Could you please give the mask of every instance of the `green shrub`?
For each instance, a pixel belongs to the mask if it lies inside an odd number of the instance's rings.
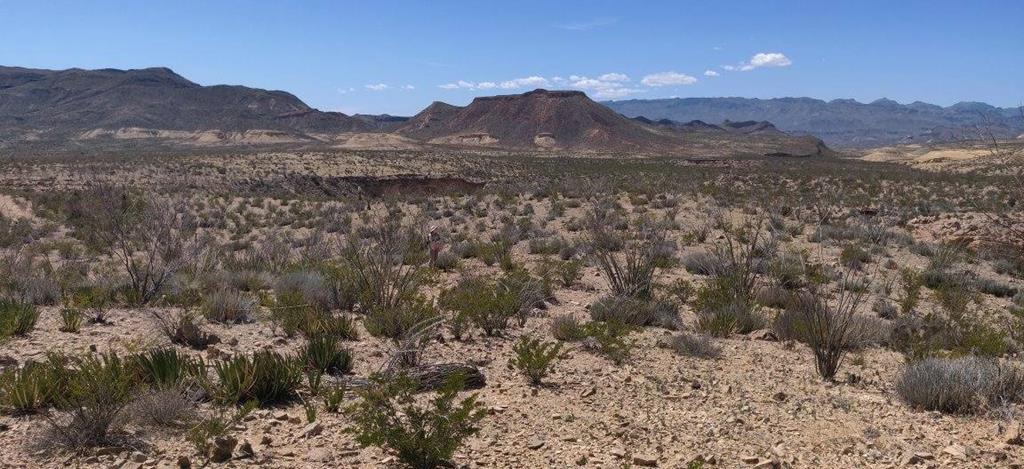
[[[445,466],[465,439],[478,431],[477,426],[486,414],[475,394],[456,403],[457,394],[463,387],[463,379],[456,374],[446,382],[433,399],[425,403],[419,403],[414,397],[416,384],[405,375],[391,379],[375,377],[372,385],[360,391],[361,401],[346,409],[353,420],[352,432],[362,446],[377,446],[385,450],[394,452],[401,462],[413,468],[433,468]]]
[[[901,314],[905,316],[913,313],[920,301],[921,289],[924,284],[921,274],[914,270],[908,268],[901,271],[900,282],[903,292],[897,301]]]
[[[337,413],[341,411],[341,405],[346,395],[347,391],[346,387],[343,385],[341,386],[335,386],[321,391],[321,395],[323,399],[325,410],[330,413]]]
[[[299,352],[300,359],[305,365],[307,369],[322,373],[333,374],[342,374],[350,372],[352,368],[352,357],[350,352],[342,348],[334,336],[319,334],[308,338],[306,345]]]
[[[455,270],[458,266],[460,257],[453,252],[448,250],[439,252],[434,262],[434,267],[440,270],[447,272]]]
[[[680,325],[680,321],[675,303],[660,299],[652,299],[644,300],[634,297],[626,297],[606,296],[590,305],[590,314],[592,319],[596,321],[613,322],[625,325],[638,327],[651,326],[657,326],[669,329],[677,329]]]
[[[616,323],[593,321],[582,325],[585,348],[604,356],[616,364],[622,364],[629,358],[634,345],[632,341],[628,340],[627,336],[631,330],[629,326]]]
[[[302,368],[295,359],[283,356],[276,352],[265,350],[256,353],[251,356],[237,355],[226,360],[215,362],[214,369],[217,381],[208,386],[208,392],[218,401],[224,404],[239,404],[254,400],[262,406],[288,401],[295,397],[295,392],[302,382]]]
[[[277,295],[274,306],[270,309],[272,318],[290,338],[299,332],[308,337],[324,334],[331,335],[343,340],[355,340],[357,336],[357,331],[351,318],[345,314],[335,315],[318,304],[307,302],[301,294],[296,292],[285,292]]]
[[[576,341],[585,338],[585,332],[582,325],[572,315],[559,315],[551,318],[551,329],[552,335],[555,339],[563,341]]]
[[[866,251],[857,245],[848,245],[843,247],[840,253],[840,263],[845,266],[852,269],[859,269],[871,260],[871,255]]]
[[[407,336],[419,326],[427,322],[435,320],[439,314],[432,304],[421,298],[416,298],[392,308],[388,308],[381,306],[373,308],[367,312],[363,323],[370,335],[397,340]]]
[[[744,279],[736,275],[717,275],[711,277],[706,284],[698,289],[693,305],[697,317],[696,328],[717,337],[726,337],[735,332],[742,333],[748,333],[764,327],[764,320],[759,311],[759,307],[746,289],[746,284]]]
[[[557,342],[553,343],[545,343],[536,338],[524,336],[513,347],[514,356],[510,361],[510,365],[526,377],[532,385],[539,385],[544,377],[549,373],[551,366],[556,359],[560,358],[562,344]]]
[[[489,336],[499,335],[509,327],[509,321],[517,317],[522,320],[533,305],[543,300],[546,295],[545,288],[542,283],[534,279],[527,272],[515,270],[492,282],[478,277],[465,278],[452,288],[442,291],[439,297],[439,305],[443,308],[454,312],[454,323],[470,323],[480,328]]]

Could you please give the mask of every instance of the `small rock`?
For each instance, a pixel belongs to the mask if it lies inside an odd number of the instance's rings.
[[[147,456],[145,454],[136,451],[136,452],[131,453],[130,460],[134,462],[141,463],[145,462],[147,460]]]
[[[272,442],[273,441],[271,436],[265,434],[261,437],[260,441],[260,445],[265,446],[269,446]]]
[[[234,450],[238,443],[236,438],[229,436],[215,438],[212,448],[211,446],[209,457],[211,461],[219,463],[228,461],[231,457]]]
[[[290,418],[287,412],[281,411],[274,415],[274,419],[280,421],[286,421]]]
[[[304,437],[310,438],[321,434],[323,430],[323,426],[318,422],[314,422],[309,424],[304,428],[303,433]]]
[[[253,457],[255,454],[253,447],[248,440],[244,440],[242,444],[239,447],[239,457],[245,457],[243,458]]]
[[[319,448],[314,448],[309,451],[306,456],[306,460],[312,462],[317,462],[324,463],[329,462],[333,459],[330,451],[322,447],[317,447]]]
[[[98,456],[107,456],[120,454],[124,449],[117,447],[102,447],[97,449],[95,453]]]
[[[542,448],[545,444],[544,440],[537,438],[533,438],[527,441],[527,448],[532,450],[536,450]]]
[[[182,455],[177,458],[177,467],[180,469],[191,469],[191,463],[189,457],[185,455]]]
[[[1021,436],[1020,426],[1016,425],[1013,425],[1007,429],[1005,443],[1012,445],[1024,445],[1024,437]]]
[[[638,466],[645,467],[658,467],[658,458],[652,455],[645,454],[633,455],[633,464]]]
[[[966,449],[964,446],[957,444],[953,444],[944,448],[941,452],[958,459],[967,459]]]
[[[584,398],[592,396],[596,394],[596,387],[592,386],[583,391],[580,395],[580,396]]]
[[[761,458],[757,456],[750,455],[741,457],[741,461],[745,463],[751,464],[755,464],[759,462],[760,462]]]
[[[768,329],[762,329],[751,332],[748,335],[749,338],[754,340],[771,341],[776,341],[779,339],[776,335],[772,330]]]
[[[787,394],[781,391],[778,392],[774,394],[773,393],[772,399],[778,402],[783,402],[788,398]]]

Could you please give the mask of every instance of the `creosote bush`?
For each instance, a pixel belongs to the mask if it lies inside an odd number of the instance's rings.
[[[453,374],[431,400],[424,402],[415,399],[416,384],[405,375],[387,378],[376,375],[371,385],[357,392],[361,399],[346,410],[354,422],[350,432],[355,434],[356,440],[363,446],[376,446],[394,453],[402,463],[414,468],[436,468],[448,465],[453,455],[465,439],[478,431],[477,425],[485,417],[486,413],[475,394],[457,402],[458,393],[463,389],[464,378]]]
[[[549,372],[555,360],[561,358],[561,352],[562,344],[558,342],[552,343],[543,342],[538,338],[523,336],[513,347],[514,356],[510,361],[510,367],[517,370],[527,378],[531,385],[540,385],[543,379]]]

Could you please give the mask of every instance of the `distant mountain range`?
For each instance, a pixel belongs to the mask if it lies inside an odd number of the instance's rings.
[[[150,142],[193,145],[237,145],[294,144],[366,149],[403,149],[445,147],[550,152],[611,153],[715,157],[741,155],[820,156],[833,154],[817,137],[788,135],[766,122],[728,122],[718,125],[627,118],[590,99],[583,92],[536,90],[521,94],[477,98],[465,108],[436,102],[412,118],[383,115],[350,115],[313,109],[290,93],[226,85],[200,86],[163,67],[134,70],[40,70],[0,66],[0,146],[26,142],[40,142],[57,147],[131,142],[133,149]]]
[[[698,120],[707,122],[738,121],[769,121],[783,131],[817,136],[830,145],[846,147],[871,147],[899,143],[947,142],[959,139],[971,139],[979,137],[979,128],[990,130],[998,137],[1011,139],[1024,133],[1024,118],[1018,108],[999,108],[978,102],[963,102],[947,107],[918,102],[904,105],[888,99],[880,99],[867,104],[848,99],[826,101],[808,98],[757,99],[726,97],[722,98],[684,98],[610,101],[601,103],[617,112],[630,117],[643,117],[651,120],[668,119],[679,122]]]

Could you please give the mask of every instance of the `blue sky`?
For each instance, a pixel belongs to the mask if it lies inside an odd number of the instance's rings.
[[[853,98],[867,102],[884,96],[905,103],[917,100],[947,105],[960,101],[983,101],[1002,106],[1015,106],[1024,100],[1024,1],[725,1],[555,1],[471,2],[436,0],[408,1],[60,1],[0,0],[0,64],[42,68],[138,68],[164,65],[201,84],[234,84],[290,91],[314,107],[345,112],[413,114],[435,100],[465,105],[473,96],[521,92],[537,87],[582,89],[596,99],[613,99],[706,96]]]

